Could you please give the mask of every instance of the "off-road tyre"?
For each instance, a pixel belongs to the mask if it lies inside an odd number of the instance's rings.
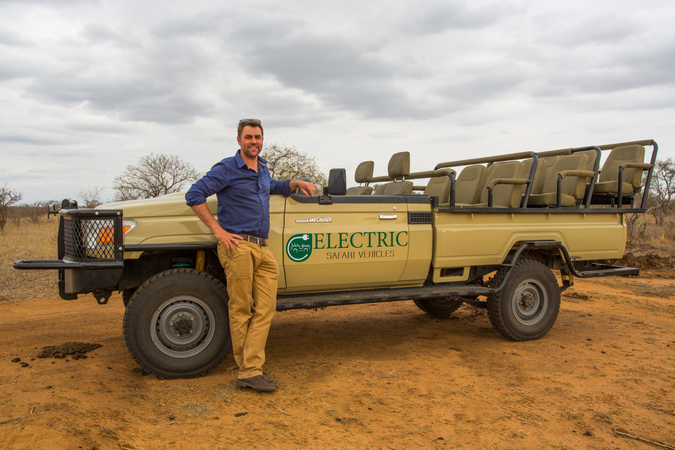
[[[499,333],[508,338],[515,341],[522,341],[535,340],[541,338],[551,329],[557,318],[560,307],[560,291],[556,278],[547,266],[537,261],[530,259],[521,259],[515,265],[502,291],[489,295],[487,301],[487,309],[490,322]],[[500,269],[490,282],[490,286],[495,287],[500,285],[507,273],[506,269]]]
[[[125,343],[132,357],[143,370],[164,379],[200,377],[217,367],[227,356],[231,348],[231,341],[227,306],[228,298],[226,288],[219,280],[204,272],[191,269],[172,269],[155,275],[142,284],[130,298],[126,308],[123,323]]]
[[[123,303],[125,307],[126,308],[132,296],[135,291],[135,289],[127,289],[122,291],[122,295]]]
[[[420,300],[412,300],[417,307],[431,316],[440,317],[446,316],[451,314],[461,307],[464,302],[457,297],[453,297],[453,300],[438,300],[434,299]]]

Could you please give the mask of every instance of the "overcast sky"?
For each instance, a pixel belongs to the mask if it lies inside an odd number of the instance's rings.
[[[675,156],[675,7],[673,0],[463,1],[260,1],[234,2],[212,1],[0,0],[0,183],[24,193],[23,202],[77,197],[80,189],[95,186],[106,187],[105,199],[112,199],[112,178],[150,152],[176,154],[203,172],[236,150],[236,125],[240,118],[260,118],[265,126],[265,143],[289,144],[315,157],[321,168],[346,167],[350,186],[356,165],[363,160],[375,160],[375,175],[385,175],[389,157],[396,152],[410,150],[412,171],[432,169],[437,162],[516,151],[538,151],[651,138],[660,144],[659,160]]]

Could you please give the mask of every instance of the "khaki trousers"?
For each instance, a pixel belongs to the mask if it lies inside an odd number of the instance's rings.
[[[228,250],[224,244],[218,242],[218,255],[227,277],[227,289],[229,297],[228,308],[234,360],[239,367],[238,379],[253,377],[263,373],[262,367],[265,361],[265,347],[272,318],[276,310],[276,299],[278,276],[278,266],[268,246],[260,246],[247,241],[239,240],[240,247],[233,245],[233,250]]]

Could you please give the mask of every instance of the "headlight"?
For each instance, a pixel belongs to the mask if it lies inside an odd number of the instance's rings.
[[[100,245],[103,244],[114,244],[114,227],[111,221],[99,221],[97,222],[89,222],[88,232],[87,235],[96,235],[96,243]],[[122,227],[123,233],[123,237],[127,235],[131,230],[137,226],[139,222],[132,219],[123,219],[123,223]]]
[[[123,237],[124,237],[133,229],[139,224],[139,222],[135,220],[131,219],[123,219]]]

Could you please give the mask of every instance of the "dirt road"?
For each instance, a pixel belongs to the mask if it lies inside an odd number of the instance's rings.
[[[235,388],[231,357],[208,376],[193,380],[161,380],[141,374],[126,350],[122,335],[123,306],[119,295],[101,307],[89,295],[71,303],[53,297],[0,303],[3,321],[0,343],[0,448],[126,449],[217,448],[533,448],[580,449],[675,448],[675,281],[670,273],[656,272],[634,279],[611,278],[578,283],[564,294],[559,320],[549,334],[537,342],[517,343],[505,339],[493,330],[484,311],[465,306],[448,319],[431,318],[409,302],[329,308],[325,310],[277,312],[268,343],[268,372],[280,382],[280,389],[271,395]],[[84,358],[35,358],[42,348],[69,342],[101,344]]]

